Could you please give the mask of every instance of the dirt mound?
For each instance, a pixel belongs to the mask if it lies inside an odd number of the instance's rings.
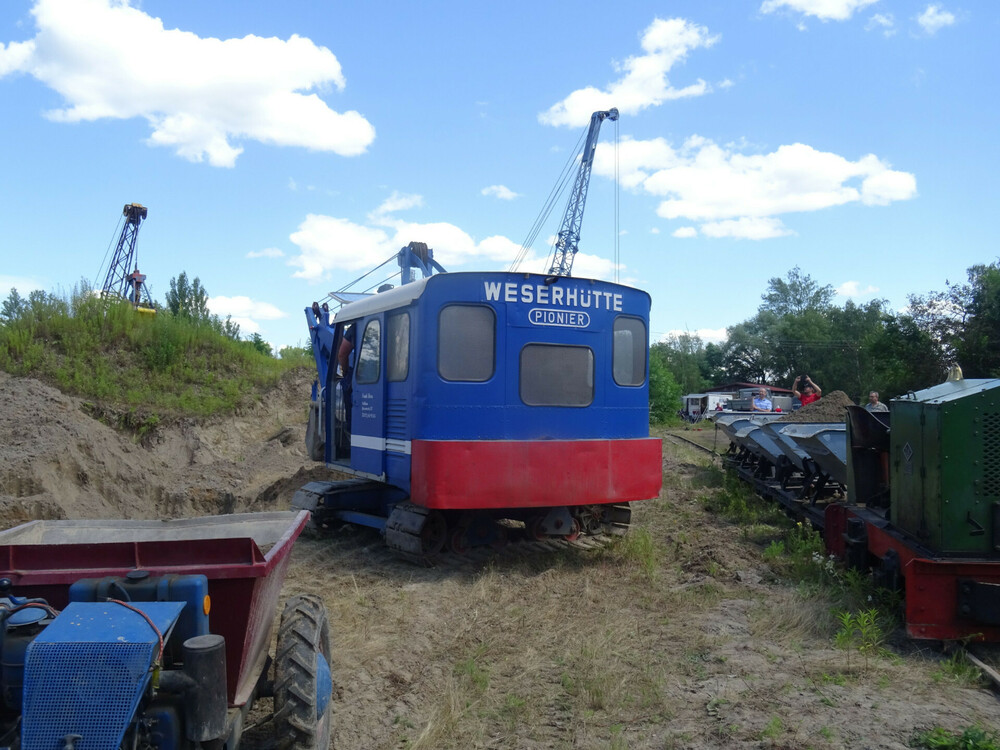
[[[6,528],[30,519],[165,518],[286,507],[295,488],[323,469],[309,460],[303,447],[311,373],[303,369],[287,374],[279,384],[236,415],[203,421],[186,420],[160,427],[141,444],[128,435],[117,432],[84,412],[84,401],[64,394],[34,379],[13,377],[0,371],[0,527]]]
[[[854,401],[843,391],[837,390],[824,396],[817,401],[802,407],[778,419],[779,422],[844,422],[846,418],[845,411],[846,406],[854,405]]]

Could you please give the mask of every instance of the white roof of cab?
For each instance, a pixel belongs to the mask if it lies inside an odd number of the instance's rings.
[[[510,277],[514,274],[499,272],[452,272],[445,274],[440,274],[420,279],[368,297],[359,301],[344,305],[336,313],[333,322],[349,321],[377,313],[400,308],[407,305],[421,296],[428,282],[440,276],[456,277],[460,275],[470,275]],[[609,286],[628,288],[649,297],[647,292],[622,285],[581,277],[571,277],[573,281],[605,284]],[[515,275],[521,278],[533,278],[544,279],[547,275],[522,272]]]
[[[421,295],[429,279],[434,277],[430,277],[417,280],[371,296],[359,301],[348,304],[339,309],[334,318],[334,322],[357,319],[372,314],[405,306]]]

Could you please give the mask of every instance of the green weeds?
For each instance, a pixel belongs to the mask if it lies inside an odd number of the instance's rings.
[[[979,726],[972,726],[965,729],[959,733],[955,733],[940,727],[921,733],[911,740],[910,746],[916,748],[924,748],[928,750],[1000,750],[1000,738],[995,732],[987,730]]]
[[[313,363],[302,349],[292,350],[290,356],[275,360],[252,342],[230,338],[215,319],[201,320],[174,316],[162,309],[155,316],[140,315],[127,303],[98,298],[85,283],[65,299],[36,290],[26,299],[7,300],[0,316],[0,369],[15,375],[36,377],[74,395],[101,402],[106,423],[142,436],[155,428],[162,416],[209,416],[233,411],[246,403],[249,396],[275,384],[288,369]]]
[[[616,551],[622,560],[635,563],[644,575],[649,578],[655,577],[659,565],[660,551],[649,529],[645,527],[630,528],[630,533],[620,538]]]
[[[979,668],[970,662],[962,650],[956,650],[931,674],[931,678],[937,683],[951,682],[970,687],[985,687],[988,683]]]
[[[765,523],[772,525],[785,523],[785,516],[775,505],[761,498],[734,474],[730,472],[723,477],[721,489],[700,496],[701,503],[707,510],[732,522],[743,525],[749,525]]]
[[[885,634],[880,623],[880,612],[874,608],[853,614],[847,611],[835,613],[840,626],[834,637],[834,642],[837,647],[845,651],[847,655],[847,667],[850,672],[851,654],[856,651],[863,657],[865,672],[869,667],[871,658],[887,654],[882,645],[885,640]]]

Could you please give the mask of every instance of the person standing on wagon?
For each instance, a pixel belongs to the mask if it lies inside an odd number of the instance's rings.
[[[808,375],[796,377],[792,387],[793,396],[799,399],[803,407],[818,400],[822,397],[822,391],[820,387],[814,383]],[[800,391],[800,381],[802,381],[801,392]]]

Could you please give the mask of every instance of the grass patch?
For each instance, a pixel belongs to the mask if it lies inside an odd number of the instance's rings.
[[[1000,750],[1000,738],[995,732],[987,730],[979,726],[971,726],[957,733],[938,727],[918,735],[910,742],[910,746],[916,748],[925,748],[929,750]]]
[[[989,683],[978,667],[968,660],[964,651],[956,650],[946,659],[942,661],[938,669],[934,670],[930,676],[935,683],[952,683],[971,688],[987,687]]]
[[[730,472],[723,475],[721,488],[713,492],[702,494],[699,499],[706,510],[731,522],[743,525],[765,524],[783,526],[787,524],[787,518],[774,504],[765,500],[758,495],[734,473]]]
[[[637,567],[646,578],[654,578],[658,572],[661,550],[649,529],[645,527],[631,528],[628,534],[616,540],[616,544],[611,548],[611,552],[620,562]]]
[[[314,367],[311,353],[303,349],[285,349],[281,360],[264,353],[255,342],[238,340],[217,318],[197,319],[175,316],[163,309],[153,316],[140,315],[126,302],[113,302],[96,297],[85,283],[63,298],[36,290],[18,306],[7,305],[7,316],[0,325],[0,370],[19,376],[32,376],[65,392],[93,401],[96,415],[111,426],[143,436],[155,428],[161,418],[181,416],[205,417],[237,410],[257,394],[276,384],[285,372],[298,367]]]

